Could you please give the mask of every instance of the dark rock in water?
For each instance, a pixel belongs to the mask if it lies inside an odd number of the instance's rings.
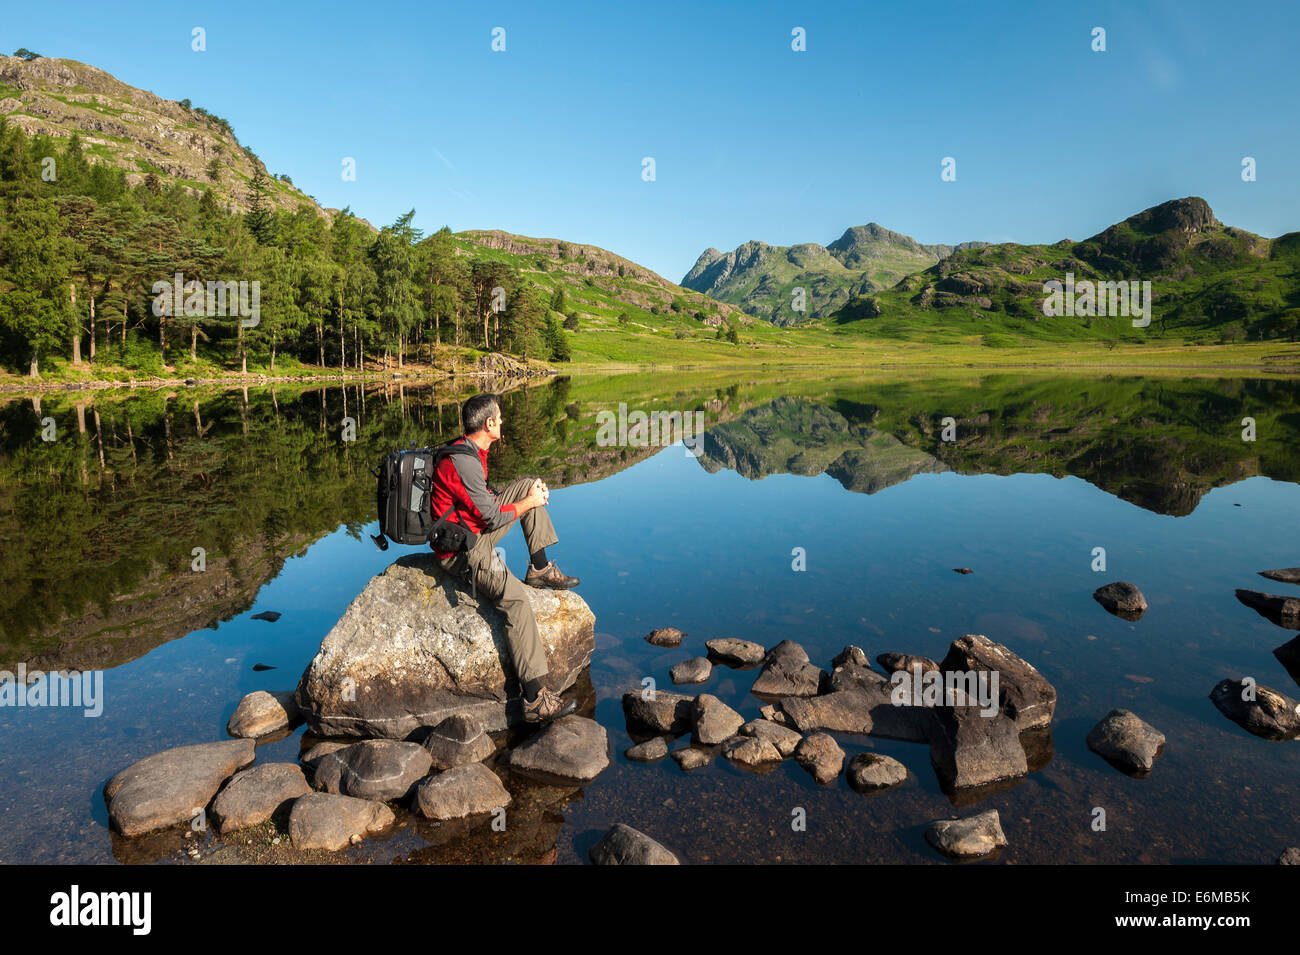
[[[1135,621],[1145,614],[1148,604],[1142,592],[1134,585],[1124,580],[1105,585],[1094,592],[1093,596],[1107,611],[1126,620]]]
[[[964,575],[968,575],[973,573],[973,569],[965,567],[960,568],[953,568],[954,572]]]
[[[511,770],[547,781],[589,782],[609,766],[609,745],[606,730],[596,721],[574,714],[570,714],[546,725],[532,737],[510,752],[508,762]]]
[[[766,649],[760,644],[735,638],[718,638],[705,643],[710,655],[718,662],[735,667],[752,666],[762,662],[766,654]]]
[[[206,807],[223,783],[238,771],[252,764],[255,757],[255,744],[250,738],[178,747],[160,752],[134,763],[111,778],[103,789],[111,827],[121,834],[129,837],[191,821],[197,810]]]
[[[293,691],[271,692],[258,690],[248,694],[242,698],[228,722],[227,731],[231,736],[243,738],[259,738],[295,726],[301,722]]]
[[[269,622],[275,622],[283,615],[279,612],[271,611],[264,611],[254,615],[249,619],[256,620],[261,620]]]
[[[733,762],[746,767],[754,767],[772,763],[779,763],[782,759],[782,754],[770,740],[759,736],[737,735],[726,739],[721,746],[721,753]]]
[[[1248,684],[1242,680],[1226,679],[1215,685],[1209,698],[1224,715],[1252,734],[1271,740],[1290,740],[1300,736],[1300,715],[1297,702],[1260,684]]]
[[[464,764],[427,777],[420,782],[416,790],[415,803],[421,814],[430,819],[441,820],[459,819],[468,816],[492,812],[509,805],[513,799],[496,774],[481,763],[474,762]]]
[[[914,655],[892,652],[879,654],[876,659],[884,671],[889,674],[899,671],[906,671],[911,672],[918,663],[924,672],[940,670],[939,664],[929,658]]]
[[[1294,567],[1258,572],[1259,575],[1272,580],[1292,584],[1300,584],[1300,567]]]
[[[624,754],[629,760],[640,762],[651,762],[660,760],[668,754],[667,739],[658,736],[633,746],[626,750]]]
[[[810,772],[819,784],[828,784],[837,778],[843,767],[845,752],[828,733],[815,733],[804,738],[797,746],[793,755],[796,762]]]
[[[311,791],[301,768],[294,763],[268,763],[254,766],[235,775],[213,801],[210,817],[219,833],[224,833],[257,825],[271,818],[282,806]]]
[[[1150,772],[1155,760],[1162,752],[1166,741],[1165,736],[1131,712],[1123,709],[1114,709],[1089,732],[1086,738],[1088,747],[1125,772],[1145,774]]]
[[[786,639],[768,652],[763,667],[751,690],[755,695],[778,696],[813,696],[820,692],[828,678],[823,670],[811,664],[806,653],[798,643]]]
[[[714,755],[711,751],[695,747],[688,746],[674,751],[670,754],[683,771],[690,771],[708,764],[713,760]]]
[[[838,654],[831,661],[833,669],[845,667],[850,665],[870,669],[870,664],[866,652],[856,645],[848,645]]]
[[[998,673],[999,704],[1020,730],[1049,725],[1053,717],[1056,698],[1056,690],[1035,668],[1008,648],[981,635],[965,635],[952,644],[939,668],[946,674],[955,671],[989,671]],[[992,688],[991,677],[987,688]]]
[[[685,636],[689,636],[676,628],[668,627],[654,630],[645,637],[646,641],[657,646],[670,648],[679,646]]]
[[[629,726],[659,733],[676,735],[692,730],[694,697],[667,691],[647,689],[625,693],[622,701],[625,718]]]
[[[482,595],[475,597],[469,586],[445,573],[431,553],[402,556],[369,582],[326,637],[298,683],[297,702],[313,735],[405,739],[456,714],[473,715],[489,734],[525,722],[513,675],[508,685],[501,661],[511,659],[504,632],[504,616]],[[548,662],[550,688],[559,694],[574,684],[588,665],[594,646],[594,615],[576,592],[525,587]]]
[[[996,809],[981,813],[961,819],[936,821],[929,826],[925,833],[926,840],[943,854],[960,859],[969,859],[987,856],[1008,844],[1000,824],[1000,818]]]
[[[663,846],[642,832],[622,823],[616,823],[587,853],[594,865],[680,865],[678,858]]]
[[[710,677],[712,670],[712,665],[708,659],[703,657],[695,657],[679,663],[673,666],[670,671],[670,677],[674,684],[698,684],[706,682]]]
[[[295,848],[336,851],[347,847],[354,837],[362,837],[382,830],[394,822],[395,818],[393,811],[383,803],[354,797],[317,792],[312,792],[295,799],[290,813],[289,834]]]
[[[1300,865],[1300,847],[1289,847],[1282,852],[1275,864],[1282,865]]]
[[[693,738],[696,742],[706,745],[716,745],[736,734],[745,721],[742,716],[715,696],[708,694],[701,694],[695,701],[694,709]]]
[[[1238,600],[1278,626],[1288,629],[1300,629],[1300,598],[1282,597],[1238,588],[1235,593]]]
[[[846,771],[846,777],[851,787],[858,792],[873,792],[891,788],[903,782],[907,776],[907,770],[899,761],[883,754],[873,753],[862,753],[855,756],[850,762]]]
[[[1019,729],[1012,718],[1002,711],[991,717],[981,715],[981,709],[975,706],[936,707],[930,750],[931,759],[942,786],[951,790],[969,789],[1023,776],[1028,774],[1028,760],[1019,738]]]
[[[314,788],[328,793],[378,801],[399,800],[406,798],[416,783],[430,771],[432,760],[429,752],[417,743],[383,739],[363,741],[325,755],[317,761],[313,779]]]
[[[1274,655],[1295,681],[1300,682],[1300,635],[1273,650]]]
[[[746,722],[739,730],[741,735],[754,737],[766,740],[772,744],[782,758],[792,755],[802,737],[800,733],[778,723],[765,719]]]
[[[470,763],[480,762],[495,752],[495,744],[473,716],[456,715],[439,722],[421,744],[430,753],[433,769],[442,771]]]
[[[261,663],[257,663],[252,666],[252,670],[255,672],[260,672],[277,669],[275,666],[267,665]]]

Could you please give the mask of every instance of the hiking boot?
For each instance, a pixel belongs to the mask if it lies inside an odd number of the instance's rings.
[[[580,582],[579,578],[563,574],[552,559],[543,570],[538,570],[530,564],[523,583],[539,588],[569,589],[577,586]]]
[[[535,700],[530,703],[525,699],[523,703],[524,717],[527,722],[551,721],[574,712],[578,706],[575,700],[566,701],[546,687],[542,687]]]

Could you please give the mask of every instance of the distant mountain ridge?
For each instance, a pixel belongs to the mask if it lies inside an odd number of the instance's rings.
[[[740,307],[747,313],[782,327],[829,316],[847,304],[851,298],[891,286],[906,275],[923,270],[958,250],[986,245],[982,242],[965,242],[954,246],[924,244],[872,222],[850,228],[826,247],[811,242],[785,247],[750,240],[728,254],[713,248],[706,249],[679,284]],[[804,289],[804,309],[799,311],[793,294],[796,288]]]

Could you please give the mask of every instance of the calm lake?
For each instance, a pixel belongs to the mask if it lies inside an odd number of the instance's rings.
[[[1300,747],[1254,737],[1220,715],[1207,696],[1221,678],[1246,676],[1294,698],[1300,691],[1271,651],[1295,636],[1236,601],[1235,587],[1300,596],[1255,572],[1300,565],[1300,382],[1290,380],[948,373],[909,378],[830,377],[766,367],[753,385],[716,371],[556,379],[505,396],[506,438],[491,450],[492,483],[531,473],[546,479],[560,543],[549,551],[597,616],[588,714],[608,730],[614,763],[585,788],[538,787],[498,770],[516,799],[519,823],[504,835],[479,822],[438,827],[399,809],[399,826],[338,854],[345,861],[576,863],[613,822],[641,828],[690,862],[942,863],[922,837],[929,822],[996,807],[1010,843],[999,863],[1269,863],[1300,838],[1293,802],[1300,779]],[[185,861],[179,831],[126,840],[109,832],[101,787],[120,768],[167,747],[219,740],[239,698],[250,691],[292,689],[323,637],[370,578],[411,548],[376,549],[373,465],[390,449],[457,436],[459,395],[426,386],[225,391],[101,392],[0,399],[0,668],[103,670],[103,715],[90,719],[74,708],[0,708],[0,862],[17,863]],[[836,734],[848,756],[871,750],[899,758],[911,773],[902,786],[864,797],[839,780],[823,787],[790,759],[760,776],[721,760],[687,774],[671,760],[632,764],[620,697],[648,676],[670,689],[669,668],[717,637],[800,642],[820,667],[847,645],[941,657],[963,633],[986,634],[1030,661],[1058,690],[1051,761],[1010,789],[958,808],[941,792],[925,745]],[[1150,777],[1130,779],[1085,747],[1086,732],[1112,708],[1130,708],[1168,738]],[[604,447],[596,415],[626,408],[703,413],[706,433],[694,447]],[[707,683],[678,689],[715,694],[752,720],[763,703],[748,692],[757,672],[717,667]],[[1138,584],[1151,607],[1139,622],[1117,619],[1092,600],[1095,588],[1118,579]],[[297,760],[304,730],[258,747],[258,762]],[[654,648],[643,636],[666,625],[689,633],[680,649]],[[522,534],[513,530],[504,545],[516,575],[526,566]],[[806,832],[790,826],[797,807],[806,812]],[[1105,809],[1106,830],[1093,830],[1094,808]],[[1243,418],[1254,419],[1255,441],[1243,440]],[[206,570],[193,571],[194,548],[203,548]],[[1094,571],[1095,548],[1105,548],[1106,570]],[[355,424],[355,441],[342,441],[345,417]]]

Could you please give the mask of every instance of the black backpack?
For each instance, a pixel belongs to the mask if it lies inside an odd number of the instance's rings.
[[[431,512],[431,496],[434,471],[441,459],[450,454],[464,454],[479,458],[476,448],[462,440],[432,448],[413,448],[394,451],[385,457],[378,468],[371,470],[377,477],[377,504],[380,532],[371,538],[381,550],[388,550],[388,540],[405,545],[420,545],[433,541],[435,550],[442,552],[468,550],[476,540],[476,536],[462,525],[446,520],[455,510],[454,505],[436,519]]]

